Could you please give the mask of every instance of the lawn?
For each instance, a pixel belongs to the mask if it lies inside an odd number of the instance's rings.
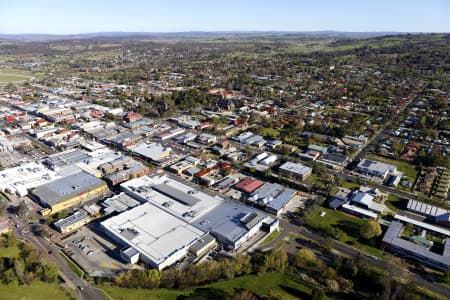
[[[360,185],[359,184],[347,181],[344,180],[340,186],[351,190],[358,188],[359,188]]]
[[[346,214],[340,211],[324,208],[320,207],[313,212],[310,218],[310,223],[309,223],[312,227],[319,228],[334,227],[339,229],[345,232],[347,236],[340,240],[343,242],[356,241],[359,237],[359,231],[361,226],[365,221],[357,217]],[[327,213],[321,217],[320,214],[323,212]]]
[[[63,289],[56,284],[52,284],[40,282],[35,282],[30,285],[22,285],[18,286],[10,285],[6,285],[0,284],[0,300],[33,300],[64,299],[70,299],[70,298]]]
[[[5,248],[7,247],[1,247],[0,250],[0,257],[14,258],[19,256],[20,249],[16,246],[15,247],[11,247]]]
[[[162,289],[155,290],[135,289],[127,289],[123,288],[102,286],[101,288],[111,296],[114,300],[137,299],[164,299],[168,300],[175,299],[181,295],[187,295],[191,293],[198,295],[204,295],[208,299],[217,298],[217,295],[229,294],[233,293],[234,289],[247,289],[252,291],[260,296],[265,295],[270,291],[273,295],[278,295],[283,299],[308,299],[311,291],[312,290],[294,277],[280,273],[269,273],[262,275],[251,275],[242,277],[227,281],[223,281],[203,286],[197,289],[181,290],[183,291]]]
[[[385,205],[390,209],[393,211],[398,211],[396,210],[402,208],[406,207],[404,205],[405,200],[404,199],[392,194],[389,194],[387,200],[385,201]]]
[[[375,160],[383,162],[397,166],[398,170],[399,171],[404,173],[404,176],[409,176],[413,183],[418,174],[418,171],[416,170],[415,166],[407,162],[397,160],[383,157],[374,154],[370,154],[366,157],[369,159]]]

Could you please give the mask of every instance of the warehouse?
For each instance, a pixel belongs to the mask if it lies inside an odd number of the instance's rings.
[[[171,265],[186,256],[190,248],[204,233],[200,230],[180,219],[149,203],[143,204],[100,223],[107,234],[117,242],[124,246],[128,246],[133,248],[139,252],[139,259],[150,266],[160,270]]]
[[[39,186],[31,190],[30,196],[37,201],[43,206],[49,208],[43,211],[42,210],[43,215],[53,214],[68,208],[99,197],[104,196],[109,192],[109,190],[105,182],[86,172],[81,170],[72,174]]]

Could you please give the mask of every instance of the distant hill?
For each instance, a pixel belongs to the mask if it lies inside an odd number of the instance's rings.
[[[342,37],[369,37],[406,34],[407,33],[393,32],[346,32],[326,30],[327,31],[300,31],[296,32],[292,31],[219,31],[213,32],[201,31],[179,32],[157,33],[159,32],[102,32],[64,35],[32,33],[26,34],[4,34],[0,33],[0,39],[7,40],[54,40],[77,39],[102,38],[152,38],[156,39],[171,38],[200,38],[211,37],[234,36],[254,36],[277,35],[310,35],[319,36]]]

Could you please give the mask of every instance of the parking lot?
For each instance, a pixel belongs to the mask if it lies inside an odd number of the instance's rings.
[[[132,268],[119,260],[119,250],[115,245],[98,235],[87,227],[84,227],[75,234],[64,240],[62,243],[65,247],[65,253],[81,266],[90,276],[114,277],[120,270]]]

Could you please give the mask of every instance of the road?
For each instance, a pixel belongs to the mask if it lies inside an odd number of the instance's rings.
[[[324,242],[325,238],[317,233],[313,233],[303,226],[296,225],[285,219],[280,219],[280,226],[284,229],[276,239],[260,247],[260,250],[267,250],[275,246],[287,237],[289,233],[299,233],[309,239],[319,243]],[[377,267],[381,269],[388,269],[392,267],[385,261],[381,259],[375,258],[369,254],[343,243],[334,240],[331,247],[346,256],[354,258],[359,257],[360,260]],[[450,299],[450,289],[443,285],[437,283],[433,283],[424,279],[419,275],[406,270],[401,274],[401,278],[410,281],[418,286],[421,286],[441,295]],[[294,253],[298,250],[296,247],[286,248],[289,252]]]
[[[58,274],[68,287],[76,290],[79,299],[86,300],[106,300],[105,294],[93,287],[85,280],[77,276],[70,268],[65,260],[59,253],[61,249],[50,241],[49,241],[42,237],[34,234],[32,228],[33,224],[25,222],[11,214],[10,216],[15,224],[19,224],[19,228],[15,227],[14,232],[17,237],[32,243],[35,248],[43,251],[43,258],[46,262],[50,262],[54,263],[58,266],[59,270]]]

